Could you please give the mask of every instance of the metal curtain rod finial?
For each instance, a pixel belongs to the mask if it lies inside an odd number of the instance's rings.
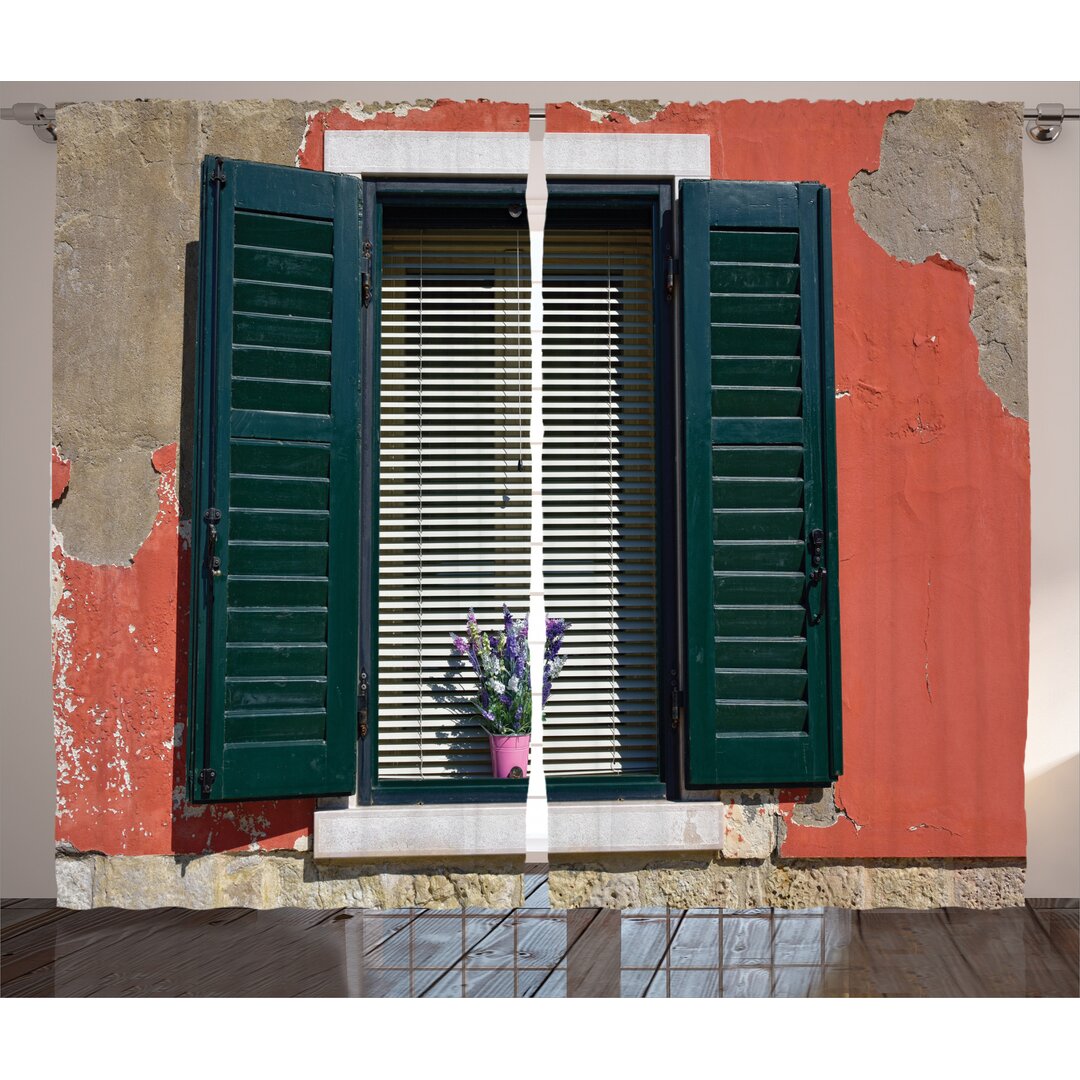
[[[58,140],[55,131],[55,123],[56,115],[55,108],[48,108],[40,103],[30,103],[23,102],[16,103],[13,107],[0,109],[0,119],[12,119],[23,125],[31,126],[39,139],[47,143],[54,143]]]
[[[1052,142],[1059,137],[1064,120],[1080,120],[1080,109],[1067,109],[1060,103],[1040,103],[1035,110],[1025,110],[1024,117],[1027,121],[1026,130],[1032,140],[1038,142]]]

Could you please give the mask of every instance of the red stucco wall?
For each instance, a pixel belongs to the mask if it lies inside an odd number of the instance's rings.
[[[727,103],[667,106],[654,120],[635,124],[617,114],[599,122],[573,104],[548,107],[548,131],[707,133],[714,178],[822,181],[833,194],[845,774],[837,784],[838,823],[829,827],[799,826],[790,817],[800,792],[782,793],[788,828],[782,854],[793,857],[1022,856],[1024,852],[1023,762],[1027,701],[1029,574],[1029,468],[1027,423],[1007,413],[978,374],[978,348],[969,324],[973,292],[964,270],[937,258],[915,266],[890,257],[855,224],[847,187],[856,172],[876,169],[884,120],[912,103]],[[306,844],[313,809],[309,801],[191,807],[184,800],[183,754],[188,590],[187,544],[178,527],[175,444],[153,454],[161,501],[154,527],[130,566],[91,566],[66,556],[59,541],[53,551],[55,590],[62,594],[54,618],[54,683],[58,771],[57,838],[80,849],[132,854],[223,850],[255,844],[273,849]],[[322,168],[322,132],[331,128],[438,130],[527,130],[526,106],[439,101],[432,108],[360,121],[339,109],[313,117],[298,158],[305,167]],[[63,494],[68,466],[54,455],[54,500]]]

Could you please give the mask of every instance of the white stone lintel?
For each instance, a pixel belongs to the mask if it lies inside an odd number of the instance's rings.
[[[554,133],[545,135],[544,144],[545,171],[549,178],[584,178],[609,177],[615,179],[688,178],[710,178],[710,137],[705,134],[673,134],[651,133],[636,134]]]
[[[526,177],[529,163],[529,133],[497,132],[422,132],[361,130],[357,131],[326,131],[324,138],[324,170],[367,176],[400,177],[442,176]]]
[[[529,163],[529,134],[511,132],[446,132],[365,130],[327,131],[324,137],[324,169],[372,177],[526,177]],[[710,177],[710,138],[707,134],[623,133],[548,133],[543,138],[544,167],[547,178],[600,178],[623,179],[704,178]]]
[[[314,859],[402,858],[417,857],[525,855],[525,808],[523,804],[452,804],[428,806],[369,806],[330,810],[317,810],[314,815]]]

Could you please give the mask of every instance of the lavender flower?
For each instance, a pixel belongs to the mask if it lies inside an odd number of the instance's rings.
[[[503,629],[496,631],[480,631],[474,610],[469,610],[465,635],[452,636],[455,652],[467,659],[478,680],[478,691],[473,703],[482,727],[492,735],[523,735],[531,732],[532,707],[527,618],[514,620],[508,606],[503,605]],[[563,619],[547,619],[546,627],[542,702],[546,704],[553,681],[563,666],[566,658],[559,655],[565,633],[570,624]]]

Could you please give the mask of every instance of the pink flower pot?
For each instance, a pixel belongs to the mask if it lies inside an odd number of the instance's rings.
[[[521,770],[513,775],[527,778],[530,741],[530,735],[497,735],[489,734],[489,744],[494,778],[509,778],[514,770]]]

